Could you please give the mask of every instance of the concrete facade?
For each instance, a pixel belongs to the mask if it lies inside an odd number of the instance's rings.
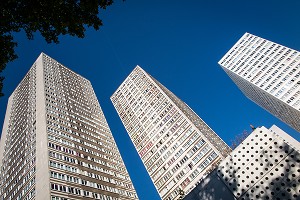
[[[245,33],[239,40],[224,56],[218,63],[246,96],[254,102],[299,132],[300,132],[300,55],[299,51],[294,50],[248,33]]]
[[[49,154],[47,146],[48,146],[48,141],[47,134],[37,134],[40,133],[45,133],[45,130],[47,130],[47,126],[46,123],[47,119],[46,115],[47,115],[46,109],[45,98],[46,94],[45,93],[45,85],[43,77],[45,77],[44,71],[43,56],[39,56],[35,63],[36,73],[36,86],[35,84],[36,92],[35,106],[36,114],[36,119],[41,119],[36,121],[36,144],[35,149],[36,147],[36,175],[35,179],[36,183],[36,199],[49,199],[50,194],[49,159]]]
[[[300,199],[300,144],[294,139],[274,125],[269,129],[262,127],[258,128],[254,131],[235,149],[231,153],[228,157],[221,162],[214,172],[210,174],[202,180],[192,192],[183,199],[188,200],[197,200],[238,199],[242,200],[251,199]]]
[[[0,145],[1,171],[0,200],[14,199],[23,200],[39,199],[64,200],[87,199],[118,200],[122,199],[131,200],[138,199],[131,181],[93,89],[91,83],[86,79],[72,71],[48,56],[42,53],[13,93],[9,99]]]
[[[231,150],[221,138],[187,105],[140,67],[138,65],[129,75],[111,97],[112,102],[116,109],[131,139],[155,186],[162,199],[166,199],[170,200],[177,199],[180,191],[189,192],[199,180],[203,176],[211,171],[220,161],[226,157]]]

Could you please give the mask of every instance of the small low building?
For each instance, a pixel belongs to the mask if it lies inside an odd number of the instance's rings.
[[[242,200],[251,199],[300,199],[300,143],[276,126],[274,125],[269,129],[264,127],[256,128],[237,148],[233,150],[231,154],[219,164],[217,168],[199,182],[196,186],[183,200],[229,200],[238,199]]]

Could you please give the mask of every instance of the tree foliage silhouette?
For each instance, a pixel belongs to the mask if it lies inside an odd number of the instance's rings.
[[[14,61],[17,57],[14,49],[17,45],[13,37],[13,32],[18,32],[24,30],[28,39],[33,39],[33,34],[38,30],[45,39],[47,43],[59,43],[58,36],[67,34],[72,36],[76,36],[82,39],[85,35],[86,27],[92,27],[97,31],[102,25],[102,21],[98,16],[100,10],[105,9],[113,3],[113,0],[33,0],[9,0],[1,2],[0,7],[1,16],[0,25],[0,73],[4,70],[8,62]],[[3,96],[2,90],[4,77],[0,76],[0,96]]]
[[[183,200],[185,196],[185,192],[181,189],[179,191],[179,195],[180,195],[178,199],[179,200]]]
[[[231,141],[231,146],[230,146],[233,150],[240,144],[248,137],[250,133],[248,131],[244,130],[243,132],[235,136],[236,137],[232,140]]]

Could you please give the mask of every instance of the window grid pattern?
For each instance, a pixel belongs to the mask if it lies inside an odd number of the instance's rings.
[[[221,66],[230,77],[247,97],[298,131],[300,131],[300,53],[297,51],[250,34],[246,33],[225,55],[219,62]]]
[[[11,113],[9,113],[9,123],[7,131],[6,135],[5,148],[1,166],[1,174],[0,195],[2,200],[13,199],[30,199],[34,198],[35,194],[36,152],[36,109],[35,111],[36,103],[36,75],[35,70],[36,68],[35,63],[23,79],[11,96],[12,100],[12,104]]]
[[[138,66],[137,66],[121,85],[111,98],[112,102],[116,109],[129,135],[162,199],[174,199],[178,198],[180,188],[186,192],[190,191],[203,175],[207,173],[230,152],[230,148],[184,103],[152,77]]]
[[[64,198],[66,194],[69,198],[80,199],[103,199],[107,200],[126,199],[138,199],[115,142],[113,138],[95,94],[89,81],[65,67],[56,61],[46,55],[44,58],[44,69],[45,91],[48,142],[50,175],[50,187],[52,198]]]
[[[84,199],[119,200],[133,200],[138,198],[106,120],[90,82],[86,79],[67,68],[48,56],[42,53],[13,93],[9,101],[8,115],[5,122],[5,138],[6,142],[0,141],[4,146],[3,157],[1,161],[0,186],[0,192],[1,200],[30,200],[42,197],[44,198],[60,200]],[[41,186],[50,186],[44,191],[40,191]],[[45,160],[44,156],[48,156]]]

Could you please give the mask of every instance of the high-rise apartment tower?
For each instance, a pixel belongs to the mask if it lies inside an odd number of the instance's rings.
[[[198,181],[223,159],[232,151],[205,122],[188,106],[160,83],[148,74],[141,68],[138,65],[130,74],[112,96],[111,99],[128,133],[154,184],[162,199],[177,199],[183,190],[186,194],[193,188]]]
[[[0,144],[1,174],[0,196],[2,200],[15,199],[19,200],[44,199],[58,200],[97,199],[105,200],[130,199],[137,199],[136,193],[128,174],[91,84],[88,80],[68,69],[53,59],[42,53],[9,98]]]
[[[245,95],[250,99],[272,114],[280,119],[296,130],[300,132],[300,53],[297,51],[256,36],[248,33],[245,33],[239,40],[224,56],[219,62],[219,64]]]

